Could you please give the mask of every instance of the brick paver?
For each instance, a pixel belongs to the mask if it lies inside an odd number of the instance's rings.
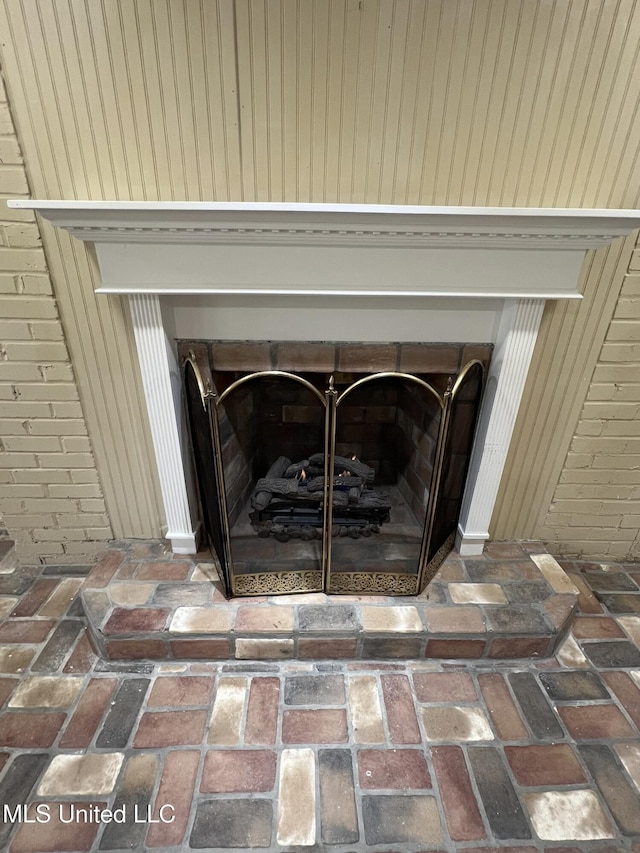
[[[80,586],[65,566],[46,573],[18,568],[0,603],[0,803],[7,806],[0,824],[0,848],[15,853],[123,850],[317,850],[358,853],[458,853],[611,853],[640,851],[640,606],[639,567],[565,565],[581,592],[575,626],[553,657],[470,659],[470,639],[461,632],[460,658],[429,659],[422,650],[413,660],[394,653],[411,637],[370,638],[391,652],[378,659],[354,660],[339,643],[361,643],[360,604],[339,605],[336,625],[355,632],[352,641],[321,635],[319,612],[326,604],[303,604],[306,647],[298,659],[229,658],[207,652],[207,644],[228,641],[195,636],[174,641],[195,644],[191,660],[173,661],[164,639],[159,659],[100,659],[93,651],[74,597]],[[482,643],[492,644],[505,599],[521,610],[527,597],[535,604],[539,582],[527,575],[515,544],[492,547],[493,558],[458,562],[454,574],[462,607],[496,608]],[[194,565],[138,542],[107,553],[89,578],[95,592],[108,597],[111,584],[187,582]],[[263,602],[244,601],[243,625],[258,644],[269,640]],[[135,628],[126,595],[121,588],[102,618]],[[273,632],[287,633],[295,603],[281,600]],[[148,596],[160,624],[173,593],[163,588],[159,599]],[[515,651],[538,639],[534,629],[529,637],[513,636]],[[28,822],[38,805],[51,816],[48,823]],[[152,640],[116,637],[113,642],[138,644]],[[546,567],[552,583],[561,588],[564,580]],[[425,642],[456,643],[455,638],[435,638]],[[400,613],[400,627],[407,633],[406,614]],[[85,821],[88,811],[103,818]],[[200,569],[198,583],[210,583]]]

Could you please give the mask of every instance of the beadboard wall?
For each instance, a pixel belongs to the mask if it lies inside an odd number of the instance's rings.
[[[640,128],[637,94],[640,9],[632,0],[609,3],[593,0],[523,3],[492,0],[125,0],[85,4],[66,0],[1,0],[0,5],[1,55],[33,195],[46,199],[275,200],[568,207],[637,207],[640,197],[637,164]],[[119,536],[159,536],[163,516],[129,316],[121,298],[94,295],[95,267],[84,246],[45,226],[42,235],[113,530]],[[588,255],[582,274],[583,303],[548,304],[491,532],[502,539],[539,536],[550,507],[631,258],[633,240]]]

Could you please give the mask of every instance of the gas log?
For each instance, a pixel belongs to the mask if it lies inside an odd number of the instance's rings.
[[[325,495],[324,454],[318,453],[296,463],[284,457],[279,457],[269,469],[266,475],[258,480],[251,498],[252,511],[249,515],[253,529],[262,537],[273,536],[281,542],[293,538],[310,539],[322,537],[324,499]],[[342,457],[334,457],[332,508],[332,535],[357,537],[379,532],[381,524],[389,520],[391,505],[388,494],[372,487],[376,470],[359,460]]]
[[[373,482],[375,477],[375,470],[371,467],[354,458],[349,458],[338,456],[334,456],[334,471],[339,474],[349,471],[355,476],[358,476],[367,482]],[[324,467],[324,454],[319,453],[309,457],[309,464]]]

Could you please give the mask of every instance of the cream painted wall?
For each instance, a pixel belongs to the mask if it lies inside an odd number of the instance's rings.
[[[495,538],[543,538],[552,547],[555,540],[543,526],[588,392],[595,367],[620,295],[622,285],[636,239],[636,234],[627,239],[618,241],[606,250],[589,254],[583,267],[580,288],[584,296],[582,302],[566,302],[548,306],[545,311],[529,375],[492,521],[491,532]],[[607,555],[602,550],[589,554],[594,558]]]
[[[341,201],[524,206],[637,207],[639,198],[637,155],[640,144],[639,78],[640,8],[633,1],[564,0],[523,3],[497,0],[113,0],[94,4],[63,0],[0,0],[1,54],[33,193],[42,198]],[[83,246],[44,227],[44,241],[110,515],[117,535],[159,535],[162,514],[128,314],[119,298],[94,296],[95,269]],[[583,268],[584,303],[548,305],[516,434],[521,444],[510,456],[491,532],[500,537],[536,536],[550,504],[631,255],[631,242],[591,255]]]
[[[85,563],[94,559],[113,535],[85,422],[46,263],[39,229],[32,211],[10,210],[0,199],[0,538],[5,532],[5,525],[16,544],[18,558],[27,563]],[[0,74],[0,195],[28,193],[24,164]]]
[[[554,553],[592,557],[597,556],[609,561],[640,560],[640,248],[634,254],[624,279],[620,295],[595,367],[577,427],[541,531],[542,536],[550,543]]]

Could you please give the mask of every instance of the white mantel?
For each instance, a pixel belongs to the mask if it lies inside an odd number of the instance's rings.
[[[94,245],[102,277],[98,293],[128,294],[168,525],[167,535],[177,553],[193,553],[197,543],[197,524],[180,434],[180,409],[176,397],[172,334],[175,328],[180,336],[207,337],[202,330],[220,328],[220,337],[302,339],[314,311],[318,319],[314,339],[334,339],[325,320],[338,307],[341,317],[368,314],[366,333],[351,340],[493,341],[495,348],[475,442],[459,526],[458,548],[466,555],[479,554],[489,535],[489,526],[546,299],[579,298],[578,277],[586,249],[602,247],[640,227],[639,211],[272,203],[47,201],[23,199],[9,202],[10,206],[34,209],[53,224]],[[285,293],[290,301],[284,320],[272,307]]]

